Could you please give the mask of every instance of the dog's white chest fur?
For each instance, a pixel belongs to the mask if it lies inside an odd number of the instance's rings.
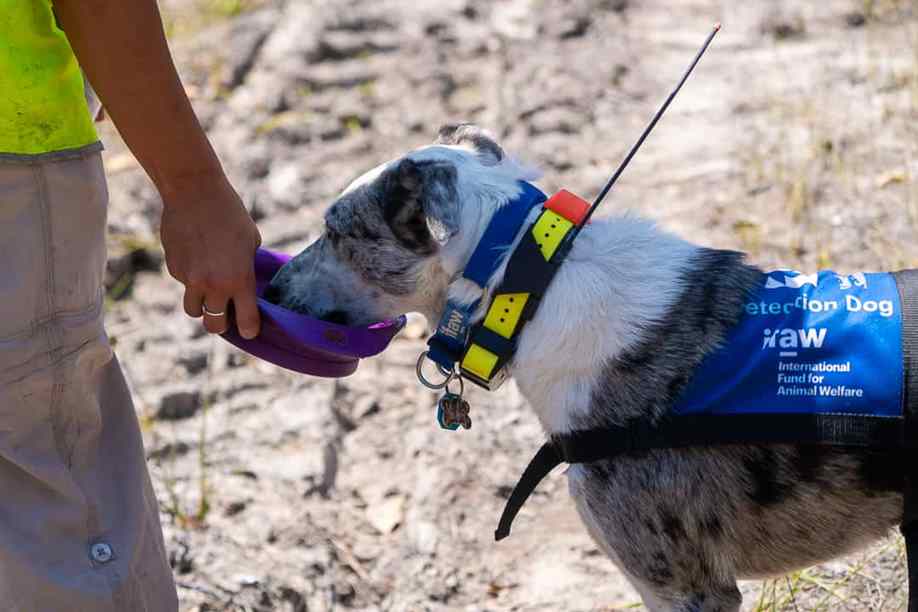
[[[522,333],[513,365],[513,376],[538,415],[548,434],[570,432],[572,417],[589,410],[597,376],[603,365],[639,341],[646,327],[661,322],[683,289],[678,279],[697,247],[678,238],[658,231],[651,223],[637,218],[622,217],[595,221],[582,231],[544,298],[535,316]]]

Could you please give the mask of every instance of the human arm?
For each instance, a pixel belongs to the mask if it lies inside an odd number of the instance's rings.
[[[191,316],[201,316],[204,303],[211,312],[225,312],[229,301],[233,301],[237,323],[244,337],[256,336],[260,323],[255,298],[253,255],[261,240],[258,230],[226,176],[220,163],[196,117],[179,78],[169,52],[156,0],[54,0],[55,12],[82,67],[129,148],[150,177],[163,199],[161,235],[169,272],[185,286],[184,309]],[[218,333],[226,330],[226,316],[204,316],[205,328]]]

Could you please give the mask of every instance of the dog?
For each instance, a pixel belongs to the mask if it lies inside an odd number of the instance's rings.
[[[630,580],[650,610],[677,612],[729,612],[739,610],[742,598],[736,580],[779,575],[854,551],[885,535],[902,520],[904,485],[899,452],[802,445],[732,445],[633,452],[619,458],[572,465],[567,472],[570,493],[589,535]],[[701,361],[715,349],[741,317],[745,297],[764,281],[762,271],[746,263],[741,253],[696,246],[632,215],[593,220],[580,234],[518,342],[511,373],[548,435],[642,420],[652,423],[666,413]],[[481,298],[481,290],[460,275],[494,212],[519,194],[521,180],[534,180],[536,173],[512,160],[488,133],[469,123],[443,126],[435,143],[380,166],[351,183],[327,212],[325,234],[282,268],[264,293],[268,300],[295,311],[348,325],[366,324],[414,310],[437,322],[448,299],[467,304]],[[485,291],[492,291],[504,274],[501,266]]]

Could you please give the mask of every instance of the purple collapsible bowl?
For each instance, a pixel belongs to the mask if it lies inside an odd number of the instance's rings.
[[[348,326],[326,322],[282,308],[263,299],[263,292],[275,274],[292,257],[259,248],[255,256],[256,288],[261,319],[261,332],[255,339],[247,340],[240,335],[233,320],[222,337],[245,352],[287,369],[316,376],[337,378],[351,375],[357,368],[360,358],[373,356],[383,351],[406,323],[405,317],[364,326]]]

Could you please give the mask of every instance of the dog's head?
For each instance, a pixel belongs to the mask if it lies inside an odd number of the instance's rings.
[[[520,194],[519,181],[535,177],[506,156],[500,146],[482,130],[468,123],[441,127],[437,142],[379,166],[353,182],[325,214],[325,233],[279,271],[264,294],[266,299],[292,310],[341,324],[360,325],[415,311],[435,319],[444,306],[448,285],[459,276],[495,210]]]

